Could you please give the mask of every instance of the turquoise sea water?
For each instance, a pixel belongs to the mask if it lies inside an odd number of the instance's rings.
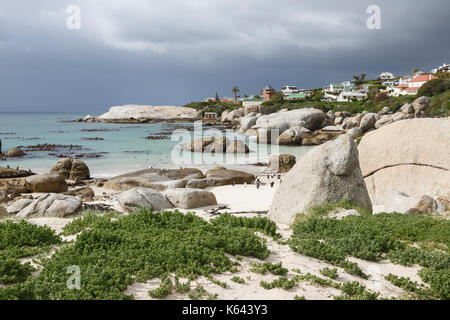
[[[71,120],[84,117],[86,114],[70,113],[0,113],[0,136],[3,152],[18,146],[33,146],[39,144],[76,145],[81,146],[81,150],[72,151],[68,149],[58,150],[55,154],[81,154],[104,153],[100,158],[81,157],[89,166],[92,177],[109,177],[123,173],[152,167],[161,168],[196,167],[200,169],[206,169],[219,165],[224,165],[229,168],[242,169],[252,172],[258,172],[263,168],[253,165],[259,162],[266,162],[270,153],[290,153],[299,157],[312,147],[278,147],[263,145],[257,145],[253,140],[245,140],[251,151],[248,155],[209,155],[198,153],[184,152],[176,146],[181,142],[186,142],[194,135],[192,130],[181,132],[169,135],[169,139],[149,140],[144,138],[148,136],[157,135],[162,131],[173,133],[178,126],[193,127],[193,123],[173,124],[162,123],[144,124],[119,124],[97,123],[71,122]],[[0,166],[4,167],[8,165],[14,168],[30,169],[38,173],[47,172],[60,159],[53,155],[49,155],[52,151],[28,152],[24,158],[10,158],[6,160],[0,160]],[[203,128],[203,131],[196,131],[196,136],[202,132],[205,136],[212,135],[211,128]],[[227,134],[228,138],[246,139],[241,134]],[[86,138],[102,138],[105,140],[86,140]]]

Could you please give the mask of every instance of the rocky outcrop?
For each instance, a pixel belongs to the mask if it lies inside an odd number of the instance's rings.
[[[11,157],[9,158],[17,157],[21,157],[25,155],[25,151],[24,153],[20,148],[14,148],[10,150],[5,154],[3,155],[6,157]]]
[[[75,197],[59,194],[47,193],[34,200],[23,208],[16,216],[20,218],[41,217],[65,217],[77,213],[81,209],[82,203],[81,199],[79,197]]]
[[[30,171],[20,170],[10,168],[6,168],[0,167],[0,179],[15,178],[25,177],[29,176],[34,175],[34,173]]]
[[[65,195],[76,196],[80,197],[83,201],[92,201],[95,194],[92,188],[88,186],[84,187],[79,188],[64,192]]]
[[[180,147],[184,150],[192,152],[217,153],[249,153],[250,151],[248,147],[243,140],[236,140],[230,141],[224,137],[208,137],[189,141],[191,142],[181,144]]]
[[[361,169],[373,203],[379,205],[385,204],[390,194],[397,191],[412,197],[419,197],[425,194],[437,196],[449,197],[450,183],[450,119],[428,119],[412,119],[395,122],[365,135],[359,145]]]
[[[31,199],[23,198],[25,199],[20,199],[16,201],[10,206],[7,209],[8,213],[13,214],[15,214],[19,212],[29,205],[35,200]]]
[[[139,187],[121,193],[116,197],[119,203],[123,210],[127,212],[131,212],[141,208],[153,209],[155,211],[160,211],[164,209],[172,208],[172,205],[163,194],[157,191],[147,188],[143,188]]]
[[[357,145],[349,135],[342,135],[334,140],[317,147],[306,153],[286,175],[276,192],[268,215],[274,221],[286,224],[292,224],[297,213],[303,212],[311,207],[331,202],[338,202],[344,200],[349,200],[365,208],[371,212],[372,206],[359,165]]]
[[[52,173],[57,173],[61,175],[64,179],[73,181],[77,180],[84,180],[90,178],[90,172],[88,166],[82,161],[78,159],[65,158],[60,160],[54,165],[50,171]]]
[[[29,192],[36,193],[57,193],[64,192],[68,190],[68,186],[65,181],[63,177],[57,173],[49,173],[51,174],[36,175],[25,178],[26,187]]]
[[[172,203],[174,207],[184,209],[191,209],[209,206],[218,204],[215,195],[211,192],[205,190],[195,189],[171,189],[164,192],[164,194],[168,200]]]
[[[252,174],[241,171],[235,170],[228,170],[223,167],[219,167],[206,171],[206,178],[213,179],[215,180],[213,184],[214,186],[236,184],[242,184],[246,183],[249,184],[254,182],[255,176]]]
[[[271,155],[269,158],[269,162],[264,172],[267,173],[282,173],[289,172],[295,164],[296,162],[296,158],[294,155],[288,154],[282,154],[280,155]]]
[[[126,105],[122,106],[115,106],[110,108],[108,112],[94,119],[103,122],[123,122],[130,123],[128,122],[172,121],[193,121],[201,118],[201,114],[196,110],[192,108],[173,106],[159,106],[137,105]]]
[[[320,110],[312,108],[304,108],[283,112],[273,113],[268,115],[264,115],[259,118],[253,128],[262,129],[275,129],[279,130],[279,134],[281,134],[290,128],[297,126],[298,127],[303,127],[309,130],[313,131],[321,128],[323,122],[326,117],[326,114]]]
[[[184,180],[197,179],[201,179],[205,177],[200,170],[191,168],[186,168],[184,169],[149,169],[137,171],[120,175],[109,180],[104,185],[105,189],[118,190],[127,190],[139,187],[144,187],[159,190],[165,190],[171,186],[185,185],[187,181]]]

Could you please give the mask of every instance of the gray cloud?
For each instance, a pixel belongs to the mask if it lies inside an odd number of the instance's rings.
[[[374,77],[382,71],[405,73],[416,67],[428,71],[442,62],[448,62],[450,47],[447,39],[450,29],[447,19],[447,1],[370,0],[344,1],[320,0],[316,1],[222,0],[211,1],[203,0],[184,1],[180,0],[155,1],[133,0],[88,0],[76,1],[46,0],[29,3],[23,0],[2,4],[0,15],[0,111],[67,111],[100,112],[112,105],[131,103],[154,104],[180,104],[214,95],[217,90],[221,96],[231,94],[231,87],[237,85],[243,93],[255,93],[268,83],[277,88],[287,84],[310,88],[322,86],[330,82],[350,79],[353,74],[365,72]],[[66,25],[66,7],[71,4],[79,5],[82,13],[82,30],[67,30]],[[368,30],[366,26],[366,9],[371,3],[381,7],[382,30]]]

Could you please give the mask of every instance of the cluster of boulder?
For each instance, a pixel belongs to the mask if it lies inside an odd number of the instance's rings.
[[[122,211],[129,212],[140,207],[148,207],[157,210],[176,207],[177,208],[190,209],[218,204],[213,193],[204,189],[217,186],[252,183],[256,179],[253,175],[240,171],[217,167],[208,171],[204,174],[200,170],[191,168],[173,169],[147,169],[121,175],[106,181],[94,181],[90,179],[89,169],[85,163],[77,159],[66,158],[58,161],[52,168],[48,174],[37,175],[6,168],[1,168],[0,173],[6,178],[0,179],[0,203],[10,204],[7,209],[0,205],[0,214],[13,214],[20,218],[39,217],[63,217],[74,214],[82,208],[84,203],[92,204],[98,200],[111,199],[111,195],[95,196],[94,190],[88,185],[101,186],[109,190],[118,191],[116,199]],[[83,185],[74,189],[68,187]]]
[[[377,113],[363,112],[352,116],[349,112],[343,111],[334,112],[330,111],[326,113],[319,109],[309,108],[290,110],[284,109],[278,112],[270,114],[263,114],[266,110],[261,106],[260,110],[252,111],[245,108],[236,109],[230,112],[225,111],[221,117],[221,122],[232,122],[240,133],[250,136],[255,136],[260,143],[287,145],[319,145],[340,135],[346,133],[355,139],[362,136],[367,132],[377,129],[387,124],[401,120],[415,118],[423,118],[427,116],[426,112],[429,107],[429,97],[420,97],[411,104],[407,103],[397,112],[393,113],[387,106]]]
[[[298,160],[292,169],[283,177],[283,181],[275,194],[269,214],[270,218],[277,222],[291,224],[298,213],[302,213],[315,206],[344,200],[348,200],[372,213],[372,206],[381,206],[382,212],[397,212],[409,214],[438,213],[449,212],[450,206],[450,119],[420,118],[396,122],[370,132],[363,137],[358,147],[351,136],[346,134],[311,150]]]
[[[181,144],[180,147],[184,150],[192,152],[215,153],[245,154],[250,152],[248,147],[244,141],[235,139],[236,140],[231,141],[225,137],[208,137],[206,138],[196,139],[186,143]]]

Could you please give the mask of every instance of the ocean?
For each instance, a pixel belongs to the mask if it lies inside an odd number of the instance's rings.
[[[193,167],[205,170],[218,165],[222,165],[228,168],[244,170],[248,172],[257,173],[261,171],[263,167],[255,165],[259,162],[267,162],[270,154],[289,153],[299,157],[313,147],[301,147],[275,146],[256,144],[255,140],[236,133],[227,133],[227,138],[245,140],[250,149],[250,153],[246,155],[205,154],[182,151],[178,146],[181,142],[186,142],[193,138],[222,134],[216,129],[209,127],[198,128],[194,131],[194,123],[169,123],[123,124],[73,122],[73,120],[84,117],[86,114],[74,113],[0,113],[0,136],[3,152],[19,146],[26,152],[26,156],[19,158],[0,159],[0,167],[9,166],[13,168],[29,169],[37,173],[46,173],[62,157],[66,156],[77,157],[87,163],[94,178],[107,178],[127,172],[149,168],[168,168]],[[60,148],[37,151],[29,151],[35,146],[44,144],[66,146]],[[147,139],[150,135],[155,139]]]

